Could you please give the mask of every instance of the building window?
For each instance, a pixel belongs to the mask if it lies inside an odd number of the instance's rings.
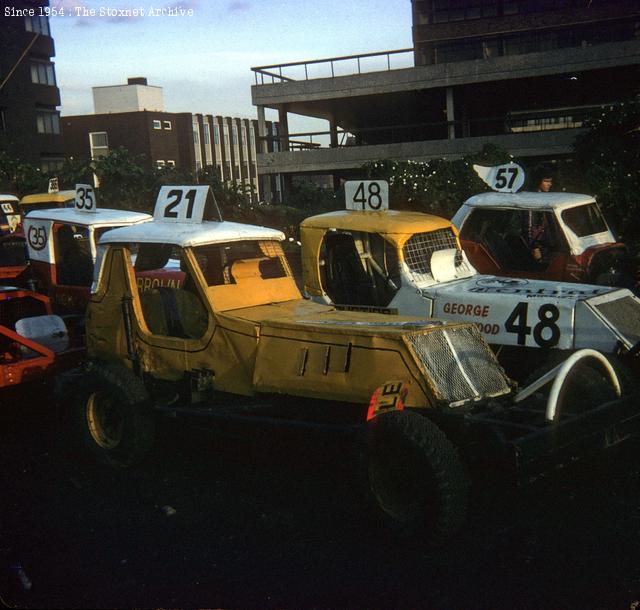
[[[221,164],[217,164],[216,167],[217,173],[219,178],[222,179],[224,178],[223,173],[222,166]]]
[[[156,160],[156,167],[159,169],[161,169],[165,167],[165,161],[163,160]]]
[[[59,115],[57,111],[39,110],[36,112],[37,132],[41,134],[53,134],[60,135]]]
[[[25,17],[25,28],[27,31],[37,33],[48,36],[50,35],[49,27],[47,18],[43,16],[41,17],[37,16],[29,17]]]
[[[161,121],[159,120],[153,120],[152,125],[153,123],[153,129],[155,130],[159,130],[162,128]]]
[[[40,168],[43,173],[48,174],[52,174],[58,172],[62,167],[64,163],[64,159],[60,158],[42,158],[40,164]]]
[[[172,125],[171,121],[167,120],[164,120],[163,123],[163,128],[166,130],[170,130],[172,129]]]
[[[243,145],[245,145],[247,140],[246,135],[246,129],[243,127],[241,127],[241,141]]]
[[[217,124],[214,124],[213,129],[214,144],[215,143],[217,146],[219,143],[219,128]]]
[[[205,165],[211,165],[213,162],[212,151],[211,153],[210,127],[208,119],[205,119],[203,123],[203,143],[205,151]]]
[[[107,155],[109,150],[108,145],[108,141],[107,132],[90,132],[89,137],[90,141],[91,157],[93,159]]]
[[[51,62],[37,61],[32,61],[30,66],[32,83],[37,84],[50,85],[55,86],[55,76],[53,64]]]
[[[237,145],[238,143],[238,130],[236,125],[234,123],[232,126],[232,141],[234,145]]]
[[[466,2],[460,2],[460,0],[434,0],[434,8],[433,19],[434,23],[439,23],[477,19],[485,17],[493,17],[497,15],[497,2],[494,0],[470,0]]]
[[[235,165],[234,168],[234,178],[237,179],[235,180],[240,179],[240,167],[237,165]]]
[[[252,149],[256,148],[255,147],[255,131],[252,125],[250,128],[250,144]]]
[[[176,166],[175,160],[167,160],[166,162],[167,166],[171,167],[175,167],[175,164]]]

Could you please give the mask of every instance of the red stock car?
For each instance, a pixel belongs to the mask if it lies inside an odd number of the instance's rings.
[[[464,203],[452,219],[460,234],[461,244],[473,266],[482,274],[497,275],[636,288],[636,266],[625,244],[617,240],[601,212],[594,198],[585,194],[532,192],[506,193],[488,192],[473,196]]]

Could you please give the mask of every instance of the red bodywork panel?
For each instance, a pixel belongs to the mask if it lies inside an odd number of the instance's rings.
[[[84,348],[70,349],[58,355],[48,348],[15,332],[14,328],[18,319],[26,317],[51,314],[51,306],[47,297],[28,290],[5,290],[0,292],[0,388],[16,385],[54,374],[58,371],[76,365],[84,352]],[[32,357],[26,357],[20,348],[26,348],[37,354]]]
[[[90,286],[82,286],[61,285],[57,283],[57,272],[56,265],[34,260],[31,264],[33,274],[37,279],[40,291],[49,296],[54,314],[84,314],[90,298]],[[166,287],[180,288],[186,274],[178,270],[156,270],[136,273],[136,280],[139,291],[145,291],[153,288]]]
[[[544,270],[536,270],[520,271],[506,270],[500,266],[483,245],[473,241],[461,240],[462,247],[472,264],[480,274],[513,277],[580,283],[589,283],[592,263],[595,256],[605,251],[612,250],[618,251],[622,254],[627,254],[626,245],[619,243],[598,245],[587,249],[583,254],[576,256],[567,253],[557,252]]]

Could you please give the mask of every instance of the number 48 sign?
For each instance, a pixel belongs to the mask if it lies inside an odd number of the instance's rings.
[[[373,181],[347,181],[344,185],[345,192],[346,208],[351,210],[366,211],[376,211],[387,210],[389,207],[389,191],[388,182],[381,180]]]

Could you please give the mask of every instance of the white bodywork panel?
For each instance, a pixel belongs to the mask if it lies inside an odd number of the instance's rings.
[[[51,231],[54,223],[58,223],[83,227],[89,229],[91,254],[95,261],[96,248],[94,233],[96,229],[113,226],[118,227],[152,221],[151,216],[143,213],[119,210],[105,209],[99,209],[95,212],[89,213],[70,208],[52,208],[54,209],[34,210],[28,213],[24,219],[24,230],[28,251],[29,259],[54,264],[55,258],[51,236]]]
[[[613,324],[608,323],[605,316],[599,315],[590,302],[612,302],[624,298],[640,318],[640,300],[628,290],[590,285],[476,275],[470,278],[435,284],[419,289],[404,272],[402,273],[402,286],[389,305],[403,315],[425,315],[443,319],[476,323],[489,343],[524,347],[570,349],[589,347],[611,353],[619,340],[628,348],[639,339],[630,333],[624,334]]]
[[[216,243],[247,240],[275,240],[282,241],[285,237],[281,231],[264,227],[224,221],[225,222],[205,221],[201,224],[171,223],[153,221],[142,226],[137,225],[120,228],[109,232],[100,239],[100,244],[115,243],[167,243],[176,245],[183,248]]]

